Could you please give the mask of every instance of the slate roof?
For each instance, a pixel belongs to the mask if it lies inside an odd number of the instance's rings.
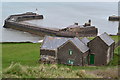
[[[89,42],[91,41],[87,38],[85,37],[80,40],[87,45],[88,41]]]
[[[99,36],[109,47],[113,42],[114,44],[114,40],[106,33],[104,33]]]
[[[89,49],[82,41],[75,37],[75,38],[71,40],[76,46],[76,48],[77,46],[79,50],[84,53],[89,50]]]
[[[60,46],[70,39],[72,38],[57,37],[47,36],[46,36],[43,42],[43,46],[42,44],[41,49],[44,49],[55,50]]]
[[[58,47],[62,45],[69,40],[72,41],[77,48],[81,50],[80,51],[84,52],[83,53],[87,51],[88,50],[90,49],[82,42],[82,41],[77,38],[70,38],[58,37],[46,36],[43,42],[43,46],[42,44],[41,49],[53,50],[57,50]]]

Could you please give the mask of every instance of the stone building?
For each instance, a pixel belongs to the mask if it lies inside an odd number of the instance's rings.
[[[105,33],[101,34],[102,35],[96,37],[92,40],[88,40],[86,37],[82,39],[76,38],[78,37],[71,38],[59,37],[55,37],[47,36],[45,37],[42,45],[40,49],[40,54],[41,56],[40,61],[46,63],[55,63],[71,65],[76,65],[81,66],[90,65],[99,66],[106,65],[113,59],[114,53],[113,54],[114,50],[115,42],[113,41],[107,33]]]
[[[102,65],[107,65],[113,58],[114,52],[114,48],[115,44],[114,39],[113,41],[107,33],[105,33],[101,34],[101,35],[96,37],[92,40],[89,42],[88,41],[88,46],[90,49],[90,56],[89,54],[90,60],[89,65],[97,65],[95,66],[99,65],[97,66]]]

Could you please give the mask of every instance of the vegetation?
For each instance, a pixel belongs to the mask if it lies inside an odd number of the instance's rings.
[[[2,63],[3,63],[2,67],[5,68],[9,66],[12,62],[17,63],[19,63],[23,65],[34,66],[39,65],[38,62],[40,54],[40,50],[39,52],[40,48],[40,44],[38,42],[37,44],[31,43],[10,43],[6,44],[6,43],[2,45]]]
[[[120,39],[120,37],[115,35],[114,36],[110,36],[115,42],[116,44]],[[96,37],[86,37],[90,40],[91,40],[95,38]],[[83,37],[80,37],[81,40]]]
[[[119,45],[116,49],[115,47],[114,54],[120,54],[120,47]]]
[[[111,36],[111,37],[115,42],[116,44],[120,39],[118,36],[117,36]]]
[[[111,37],[115,42],[115,43],[119,42],[117,41],[120,40],[120,38],[117,37],[119,36],[114,35],[116,36],[111,36]],[[94,37],[88,37],[89,41],[90,40],[94,39]]]
[[[2,64],[3,72],[3,77],[21,78],[38,78],[36,77],[45,78],[49,78],[47,77],[56,78],[75,78],[79,77],[82,78],[98,78],[107,77],[117,78],[117,74],[118,56],[120,52],[120,46],[117,47],[114,52],[114,57],[112,61],[106,66],[101,66],[97,67],[93,66],[86,66],[82,67],[78,66],[68,66],[60,64],[52,65],[54,64],[42,64],[38,63],[38,61],[40,57],[40,43],[3,43],[2,46],[2,60],[3,66]],[[112,37],[116,42],[118,41],[118,37],[116,36],[112,36]],[[92,39],[94,38],[89,38]]]
[[[100,69],[94,70],[95,71],[81,69],[77,70],[73,70],[67,67],[62,66],[60,67],[55,64],[51,65],[40,64],[39,66],[33,67],[27,66],[23,66],[18,63],[16,64],[12,64],[7,68],[3,70],[3,78],[118,78],[117,74],[118,72],[116,71],[118,71],[117,67],[104,69]]]

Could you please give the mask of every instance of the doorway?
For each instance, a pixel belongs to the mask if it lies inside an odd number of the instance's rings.
[[[94,54],[90,54],[90,64],[94,64],[95,61],[94,60],[95,55]]]

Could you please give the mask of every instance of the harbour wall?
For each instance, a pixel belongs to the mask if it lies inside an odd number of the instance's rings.
[[[43,15],[35,14],[37,13],[28,12],[28,13],[13,15],[9,16],[5,21],[5,23],[3,27],[6,28],[11,28],[17,30],[23,31],[25,32],[29,32],[29,33],[41,36],[49,35],[54,36],[69,37],[76,37],[74,36],[85,37],[96,36],[97,34],[97,28],[93,28],[91,27],[87,29],[87,28],[82,30],[82,29],[76,33],[77,32],[68,31],[64,31],[56,30],[51,28],[47,28],[42,26],[38,26],[24,23],[22,22],[26,20],[42,19],[44,18]]]
[[[43,19],[43,15],[39,15],[34,13],[29,14],[27,13],[24,14],[12,15],[8,17],[5,21],[5,23],[3,27],[6,28],[12,28],[13,29],[22,31],[31,33],[37,35],[42,36],[46,35],[59,36],[70,37],[74,37],[75,35],[75,34],[68,32],[64,32],[57,30],[55,30],[43,27],[40,26],[36,27],[36,25],[33,25],[22,23],[22,21],[29,20],[39,19]]]
[[[120,20],[120,16],[109,16],[108,20],[111,21],[119,21]]]

